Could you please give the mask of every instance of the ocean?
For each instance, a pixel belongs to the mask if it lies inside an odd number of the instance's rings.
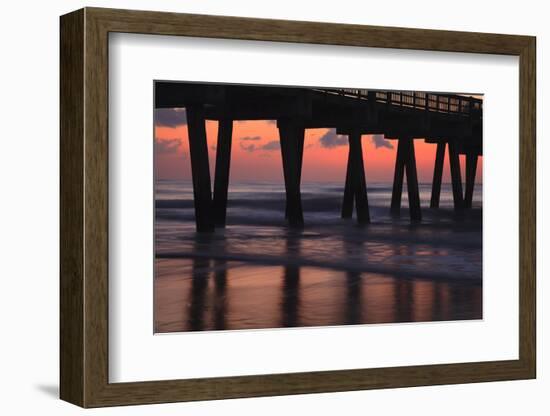
[[[302,197],[305,225],[304,230],[290,230],[285,223],[284,184],[275,183],[230,183],[226,227],[210,234],[195,233],[192,184],[186,181],[157,180],[155,192],[155,332],[257,329],[478,319],[482,319],[482,186],[476,184],[472,209],[459,214],[454,212],[450,184],[442,184],[440,209],[429,209],[431,184],[420,184],[420,191],[423,219],[420,224],[411,224],[408,215],[406,190],[403,194],[401,215],[397,218],[390,215],[391,183],[368,184],[371,223],[360,227],[354,219],[340,219],[343,184],[325,183],[302,183]]]

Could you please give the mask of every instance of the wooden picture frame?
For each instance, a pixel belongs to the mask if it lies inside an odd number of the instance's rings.
[[[83,407],[92,407],[342,391],[536,378],[535,287],[536,210],[535,170],[535,37],[522,36],[350,25],[93,8],[86,8],[62,16],[60,21],[61,107],[61,239],[60,297],[60,395],[62,399]],[[337,45],[510,55],[519,56],[520,181],[519,326],[519,359],[515,360],[348,370],[124,383],[109,383],[108,374],[108,67],[108,35],[114,32]]]

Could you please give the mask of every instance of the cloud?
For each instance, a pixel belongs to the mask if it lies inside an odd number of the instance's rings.
[[[175,138],[171,139],[155,139],[155,150],[156,154],[170,154],[177,153],[178,149],[182,145],[182,140],[179,138]]]
[[[244,136],[246,137],[241,137],[240,140],[245,141],[257,141],[261,140],[261,137],[259,136]]]
[[[273,151],[271,150],[276,150],[280,149],[280,143],[278,140],[274,140],[268,142],[262,146],[261,147],[262,150]]]
[[[347,145],[348,144],[348,140],[347,136],[343,135],[337,135],[335,129],[330,129],[330,130],[321,137],[320,136],[319,142],[323,148],[332,148],[340,146]]]
[[[249,152],[259,151],[272,151],[280,149],[280,143],[278,140],[274,140],[266,143],[262,145],[257,145],[253,143],[248,144],[241,142],[239,144],[242,150]],[[256,140],[254,137],[252,140]]]
[[[346,135],[337,135],[335,129],[331,129],[322,136],[319,140],[320,145],[325,148],[332,148],[349,144],[348,143],[348,139]],[[372,143],[375,145],[375,148],[382,148],[393,149],[394,145],[381,134],[375,134],[371,136]]]
[[[175,128],[187,124],[186,113],[183,108],[169,108],[165,109],[154,109],[154,120],[155,126]]]
[[[376,148],[380,148],[380,147],[384,148],[393,149],[394,147],[392,143],[389,140],[385,139],[384,135],[380,134],[376,134],[371,136],[371,139]]]
[[[242,150],[249,152],[253,152],[257,149],[254,143],[248,144],[247,144],[240,142],[239,144]]]

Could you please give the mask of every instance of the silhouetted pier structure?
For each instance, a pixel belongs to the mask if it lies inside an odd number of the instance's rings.
[[[361,135],[380,134],[398,143],[391,206],[391,213],[399,215],[404,176],[406,175],[410,220],[418,223],[422,219],[414,144],[414,140],[421,139],[437,146],[430,207],[437,208],[439,204],[444,158],[447,149],[451,174],[454,208],[460,210],[471,207],[478,156],[482,154],[482,100],[467,96],[434,93],[364,90],[204,84],[177,82],[155,82],[155,108],[186,108],[197,232],[206,232],[225,226],[230,165],[233,122],[243,120],[276,120],[279,131],[286,195],[286,217],[290,226],[299,227],[304,225],[300,188],[305,130],[311,128],[335,128],[338,134],[349,136],[349,151],[341,216],[348,219],[352,216],[354,203],[358,223],[363,224],[370,222],[369,208],[361,139]],[[214,120],[219,122],[213,195],[209,167],[205,120]],[[459,154],[466,155],[466,184],[463,192]]]

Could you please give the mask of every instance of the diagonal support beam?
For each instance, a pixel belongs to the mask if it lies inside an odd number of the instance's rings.
[[[352,179],[354,174],[352,171],[353,169],[351,148],[350,146],[348,149],[348,159],[347,164],[345,184],[341,215],[342,218],[351,218],[353,213],[354,196]]]
[[[404,172],[406,156],[406,146],[402,145],[402,141],[398,140],[395,168],[394,173],[394,177],[392,193],[391,208],[391,212],[393,215],[397,215],[400,213],[402,193]]]
[[[476,153],[471,152],[466,154],[466,185],[464,203],[464,208],[471,208],[472,206],[474,188],[475,184],[475,180],[477,168],[478,156]]]
[[[412,138],[408,138],[405,142],[408,146],[406,163],[405,164],[407,179],[407,185],[409,206],[410,218],[412,222],[419,222],[422,218],[419,193],[419,187],[417,175],[417,170],[414,146],[414,142]]]
[[[455,210],[461,210],[464,206],[462,185],[462,181],[460,165],[459,156],[456,141],[451,139],[448,143],[449,157],[449,162],[451,174],[453,197],[454,206]]]
[[[439,208],[440,197],[442,178],[444,163],[445,150],[446,146],[446,142],[438,142],[437,145],[436,156],[434,168],[434,172],[432,184],[432,191],[431,195],[430,208]]]
[[[221,119],[218,125],[218,138],[216,150],[216,162],[213,201],[214,221],[216,227],[225,227],[226,223],[226,217],[230,167],[233,121],[229,119]]]
[[[210,232],[214,231],[214,224],[212,212],[212,206],[211,183],[209,167],[207,142],[205,124],[204,110],[202,104],[186,107],[188,130],[193,186],[196,229],[199,232]]]

